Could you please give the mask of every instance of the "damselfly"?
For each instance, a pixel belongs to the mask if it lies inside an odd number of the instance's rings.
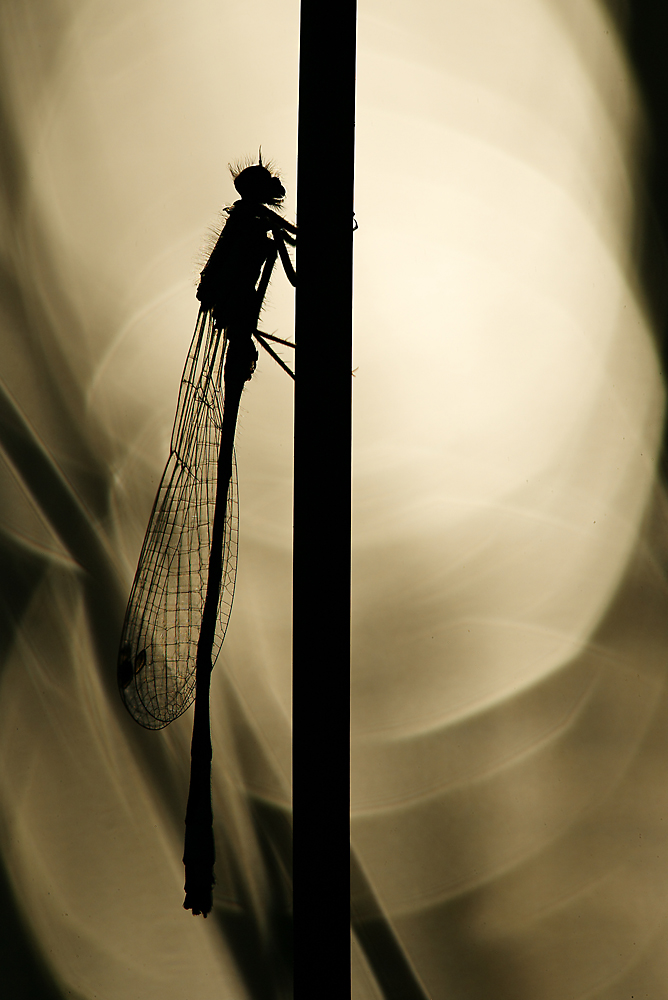
[[[225,637],[234,592],[238,531],[234,439],[239,403],[244,384],[251,378],[258,358],[254,338],[294,379],[294,375],[266,341],[295,346],[256,329],[275,261],[279,258],[292,285],[297,278],[285,243],[295,246],[296,227],[276,213],[286,193],[279,179],[261,160],[258,164],[231,171],[240,197],[226,213],[224,228],[202,272],[197,294],[201,307],[181,383],[169,457],[149,521],[125,617],[118,667],[119,691],[128,710],[138,723],[149,729],[160,729],[181,715],[195,701],[185,845],[185,908],[206,916],[212,907],[214,849],[211,800],[211,746],[209,708],[210,673]]]

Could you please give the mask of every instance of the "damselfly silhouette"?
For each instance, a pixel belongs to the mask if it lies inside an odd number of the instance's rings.
[[[293,374],[266,341],[295,346],[256,329],[275,261],[279,258],[292,285],[297,278],[285,244],[296,245],[296,228],[273,210],[282,204],[285,192],[279,178],[261,163],[231,171],[240,197],[226,212],[225,226],[202,272],[197,294],[201,307],[181,383],[169,457],[149,521],[125,617],[118,667],[119,690],[129,713],[146,729],[160,729],[178,717],[195,701],[185,843],[185,908],[206,916],[212,907],[214,850],[211,798],[211,748],[209,705],[210,674],[225,637],[234,592],[238,531],[234,439],[239,403],[244,384],[252,377],[258,357],[253,338],[294,378]]]

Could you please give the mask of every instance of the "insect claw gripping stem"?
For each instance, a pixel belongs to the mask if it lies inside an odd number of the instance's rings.
[[[180,388],[169,458],[150,518],[126,612],[118,664],[119,691],[129,713],[146,729],[160,729],[181,715],[195,701],[191,754],[190,786],[185,821],[185,908],[205,918],[213,906],[215,848],[211,799],[210,675],[225,636],[231,610],[236,572],[237,517],[234,441],[239,404],[244,385],[253,376],[258,356],[252,336],[293,376],[256,329],[275,262],[279,258],[292,285],[297,279],[284,243],[295,244],[296,227],[272,210],[282,202],[285,192],[279,178],[261,163],[232,172],[240,198],[227,212],[223,229],[202,273],[197,295],[201,305]]]

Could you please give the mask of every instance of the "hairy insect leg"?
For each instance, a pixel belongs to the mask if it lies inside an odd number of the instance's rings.
[[[257,314],[258,318],[266,294],[278,253],[278,249],[275,247],[270,250],[265,261],[259,283],[256,290],[257,302]]]
[[[286,248],[283,234],[279,232],[275,232],[274,237],[277,244],[278,251],[286,276],[293,287],[297,286],[297,275]]]
[[[291,370],[273,350],[264,339],[264,335],[262,335],[260,331],[255,331],[254,336],[261,345],[279,365],[286,373],[290,375],[293,380],[295,379],[295,375]],[[287,345],[291,347],[295,345]]]

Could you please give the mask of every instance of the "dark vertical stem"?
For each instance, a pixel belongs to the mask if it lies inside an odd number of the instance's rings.
[[[211,797],[211,768],[212,754],[209,697],[212,660],[222,576],[222,560],[229,485],[232,474],[234,440],[240,400],[245,381],[251,377],[257,355],[249,336],[229,340],[224,372],[224,409],[217,469],[217,487],[206,593],[196,657],[196,693],[191,752],[190,786],[185,820],[186,828],[183,860],[185,867],[185,894],[184,908],[205,916],[211,911],[214,876],[215,851]]]
[[[293,651],[294,667],[294,763],[296,906],[300,951],[310,957],[304,967],[303,994],[313,993],[312,969],[319,969],[318,996],[340,999],[351,993],[346,958],[349,952],[349,742],[352,279],[356,33],[356,0],[344,0],[328,8],[312,0],[301,0],[297,215],[298,226],[296,327],[298,340],[295,406],[294,559]]]

